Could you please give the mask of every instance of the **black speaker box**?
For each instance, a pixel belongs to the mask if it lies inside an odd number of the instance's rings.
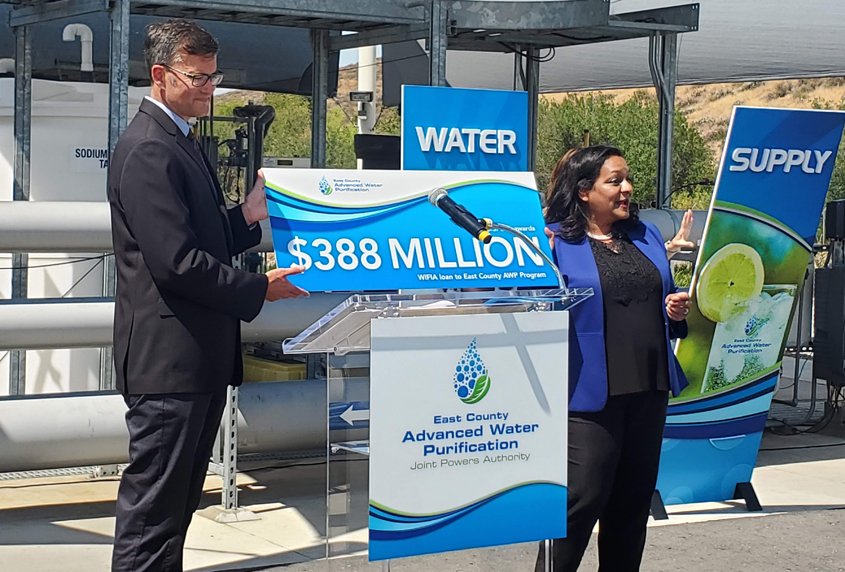
[[[355,156],[362,161],[364,169],[379,169],[396,170],[400,169],[401,157],[400,145],[401,137],[392,135],[362,134],[355,134],[354,139]]]
[[[836,200],[827,202],[825,212],[825,238],[829,240],[832,239],[845,239],[845,200]]]
[[[813,346],[814,352],[813,364],[815,376],[838,386],[845,385],[845,267],[819,268],[815,273],[815,297],[814,314],[815,334]]]

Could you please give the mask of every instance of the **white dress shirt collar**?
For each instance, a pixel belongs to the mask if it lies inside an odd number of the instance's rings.
[[[163,103],[149,96],[145,96],[145,99],[156,105],[160,108],[172,119],[175,124],[181,131],[186,137],[190,129],[190,124],[183,118],[175,113]]]

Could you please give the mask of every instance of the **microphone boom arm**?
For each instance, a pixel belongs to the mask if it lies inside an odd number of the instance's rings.
[[[489,229],[501,230],[509,233],[523,241],[530,249],[539,255],[554,272],[561,289],[566,289],[566,284],[557,266],[552,259],[548,256],[522,232],[514,228],[504,224],[494,222],[489,219],[483,219]]]

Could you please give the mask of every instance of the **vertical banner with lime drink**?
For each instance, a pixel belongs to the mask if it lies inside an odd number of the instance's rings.
[[[678,343],[676,353],[690,383],[681,395],[670,402],[657,487],[666,504],[728,500],[734,497],[737,484],[750,481],[765,423],[776,386],[788,327],[811,253],[845,120],[845,112],[737,107],[733,113],[714,194],[690,287],[692,306],[688,317],[689,335]]]

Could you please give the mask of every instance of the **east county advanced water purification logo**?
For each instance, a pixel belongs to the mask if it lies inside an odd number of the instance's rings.
[[[455,373],[453,377],[453,387],[461,401],[467,404],[475,404],[482,400],[487,394],[490,388],[490,378],[486,368],[477,350],[477,338],[474,337],[463,354],[455,368]]]
[[[333,191],[332,187],[327,180],[324,175],[319,182],[319,188],[320,192],[324,195],[330,195]]]

